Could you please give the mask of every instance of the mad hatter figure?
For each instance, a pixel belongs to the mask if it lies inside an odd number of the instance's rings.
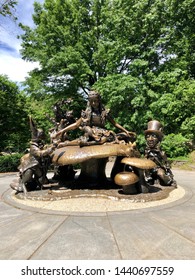
[[[172,186],[176,187],[176,181],[174,180],[170,165],[167,159],[166,153],[162,151],[160,146],[164,135],[163,134],[163,129],[162,125],[159,121],[155,120],[153,120],[148,122],[148,126],[147,130],[144,131],[146,141],[145,156],[147,159],[151,159],[152,160],[156,163],[157,167],[151,170],[147,173],[146,174],[146,180],[148,184],[152,185],[155,183],[155,179],[159,181],[160,185],[165,186]]]

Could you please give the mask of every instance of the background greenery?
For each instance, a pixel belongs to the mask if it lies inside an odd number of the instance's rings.
[[[17,154],[1,155],[0,158],[0,172],[14,172],[18,171],[18,167],[20,163],[20,158],[24,155],[21,153],[15,153]]]
[[[19,23],[24,32],[22,36],[22,56],[24,60],[39,62],[40,67],[32,71],[29,78],[25,82],[21,90],[5,76],[0,76],[0,151],[9,150],[20,152],[27,148],[30,137],[28,117],[30,113],[40,126],[46,130],[52,125],[46,120],[45,113],[52,115],[52,104],[61,99],[73,98],[72,108],[76,117],[79,117],[81,109],[85,109],[88,89],[97,89],[101,93],[105,106],[110,108],[113,116],[118,122],[128,129],[138,133],[138,148],[143,151],[145,143],[143,133],[147,126],[147,122],[152,119],[157,119],[163,124],[165,136],[162,146],[169,157],[185,156],[194,150],[195,140],[195,10],[195,0],[81,0],[45,0],[44,5],[34,2],[34,13],[33,18],[35,27],[31,28]],[[0,13],[6,17],[6,11],[0,7]],[[16,1],[10,1],[14,7]]]

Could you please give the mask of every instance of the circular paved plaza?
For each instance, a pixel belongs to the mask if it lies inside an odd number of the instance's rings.
[[[57,201],[47,201],[45,204],[41,201],[20,200],[15,198],[13,190],[8,186],[17,174],[0,174],[0,190],[1,196],[0,205],[1,229],[0,252],[0,259],[89,259],[93,260],[110,259],[195,259],[195,171],[187,171],[173,170],[174,176],[178,183],[179,187],[171,192],[169,196],[163,200],[146,202],[142,201],[121,201],[96,197],[85,198],[81,197]]]

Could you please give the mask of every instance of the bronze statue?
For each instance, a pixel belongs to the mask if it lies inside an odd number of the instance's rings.
[[[29,190],[36,189],[37,187],[42,188],[43,184],[49,183],[47,176],[47,171],[51,160],[50,156],[56,147],[54,144],[49,147],[45,147],[44,144],[45,135],[42,129],[37,129],[35,123],[30,116],[30,126],[32,134],[32,138],[30,144],[30,149],[29,154],[24,155],[21,159],[21,162],[18,168],[19,172],[20,179],[18,187],[14,189],[18,191],[24,191],[25,194]]]
[[[171,169],[166,156],[160,147],[163,136],[162,127],[161,123],[155,120],[148,122],[148,129],[144,132],[147,143],[145,151],[145,159],[141,158],[141,154],[136,147],[136,133],[130,132],[114,120],[111,115],[109,110],[104,107],[102,103],[100,94],[95,91],[90,91],[88,97],[88,101],[86,109],[81,112],[81,117],[77,120],[74,119],[72,110],[62,110],[63,100],[54,104],[54,117],[50,119],[54,125],[50,132],[51,142],[49,146],[44,145],[44,134],[43,130],[37,128],[30,116],[30,125],[32,136],[29,153],[23,156],[19,168],[19,174],[20,178],[18,183],[12,183],[10,186],[18,192],[22,191],[26,194],[29,191],[41,188],[45,184],[49,182],[47,176],[48,167],[52,164],[54,165],[54,174],[53,179],[59,183],[61,182],[69,184],[73,179],[91,187],[112,182],[122,188],[125,194],[146,193],[151,191],[150,186],[154,184],[157,179],[162,186],[176,186]],[[115,162],[112,169],[109,182],[107,179],[105,170],[107,161],[110,156],[115,156]],[[79,139],[69,140],[66,132],[79,128],[84,133]],[[122,132],[117,133],[106,128],[107,121]],[[74,164],[80,164],[80,172],[79,176],[75,178]]]
[[[81,112],[81,117],[74,123],[68,126],[55,134],[54,138],[64,134],[65,132],[79,128],[84,131],[84,135],[79,139],[68,142],[67,141],[60,143],[58,147],[62,147],[68,145],[76,145],[85,146],[103,144],[107,142],[112,143],[119,143],[122,138],[120,133],[120,140],[114,132],[105,128],[106,121],[109,121],[112,125],[120,130],[124,133],[123,136],[124,140],[127,139],[132,142],[134,142],[136,137],[136,133],[127,131],[127,130],[116,122],[115,121],[110,114],[109,110],[104,108],[103,103],[102,105],[101,97],[99,93],[95,91],[90,91],[88,97],[88,102],[86,110]]]
[[[145,158],[150,159],[156,163],[157,167],[153,169],[152,169],[146,173],[146,180],[150,185],[154,185],[155,179],[159,181],[160,185],[165,186],[176,186],[176,182],[173,177],[174,177],[169,163],[166,155],[164,151],[163,152],[160,146],[160,145],[164,135],[163,134],[163,129],[162,125],[159,121],[155,120],[153,120],[148,122],[148,126],[147,130],[144,131],[145,137],[147,144],[145,150]]]
[[[71,110],[63,107],[71,104],[73,100],[70,98],[65,100],[63,99],[57,102],[52,106],[54,117],[52,117],[47,114],[46,115],[47,119],[54,125],[53,127],[49,129],[49,134],[52,142],[59,143],[59,142],[63,142],[67,140],[69,140],[69,138],[67,134],[63,134],[61,138],[61,135],[58,136],[60,137],[53,137],[57,132],[63,129],[76,121],[73,115],[73,110]]]
[[[69,98],[65,100],[63,99],[57,102],[52,106],[53,110],[54,117],[53,118],[48,115],[46,115],[47,117],[54,125],[55,126],[50,129],[49,128],[49,133],[51,141],[57,148],[57,145],[61,142],[70,141],[69,137],[66,133],[58,135],[58,137],[55,137],[56,133],[61,130],[65,128],[76,121],[73,115],[73,110],[71,110],[67,107],[72,103],[73,99]],[[75,175],[76,172],[74,170],[72,165],[58,166],[54,165],[54,174],[52,178],[52,180],[57,180],[62,181],[66,179],[73,179]]]

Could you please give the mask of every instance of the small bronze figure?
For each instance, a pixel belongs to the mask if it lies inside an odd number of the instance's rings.
[[[56,147],[53,144],[49,147],[45,147],[44,144],[45,135],[42,129],[37,129],[35,123],[30,116],[30,126],[32,134],[32,138],[30,144],[30,150],[29,154],[24,155],[21,159],[21,164],[18,166],[20,179],[19,184],[16,190],[19,191],[24,191],[25,194],[29,190],[37,189],[37,187],[42,188],[43,184],[48,183],[47,174],[48,168],[51,161],[50,156]]]
[[[47,113],[46,115],[47,119],[54,125],[51,129],[50,127],[49,133],[51,140],[51,141],[56,143],[63,142],[70,139],[69,138],[68,135],[64,134],[62,135],[62,139],[60,136],[55,138],[56,137],[53,137],[57,132],[63,129],[76,121],[73,115],[73,110],[71,110],[63,107],[65,106],[67,107],[68,106],[74,101],[70,98],[66,100],[61,100],[57,102],[52,106],[54,117],[50,117]]]
[[[175,186],[176,188],[176,182],[173,177],[174,177],[169,163],[166,155],[164,151],[163,152],[160,146],[160,145],[164,135],[163,134],[163,129],[162,125],[159,121],[155,120],[153,120],[148,122],[148,126],[147,130],[144,131],[145,137],[147,144],[145,150],[145,158],[150,159],[156,163],[157,167],[147,172],[146,173],[146,180],[148,184],[152,185],[155,183],[155,179],[159,181],[160,185],[165,186]]]

